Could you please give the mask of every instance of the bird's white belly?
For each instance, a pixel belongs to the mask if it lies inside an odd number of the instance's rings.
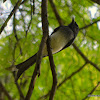
[[[50,36],[50,43],[51,49],[53,54],[59,51],[66,45],[68,41],[64,35],[59,32],[57,32],[53,34]],[[43,51],[43,56],[45,56],[49,53],[47,53],[47,50],[46,43]]]

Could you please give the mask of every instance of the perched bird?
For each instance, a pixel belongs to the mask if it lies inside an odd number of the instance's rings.
[[[64,49],[68,47],[72,44],[76,37],[79,31],[79,28],[77,24],[73,18],[72,21],[68,26],[60,26],[55,29],[54,30],[50,36],[50,47],[51,45],[52,54],[54,54],[58,52],[63,50]],[[16,80],[18,80],[18,79],[22,73],[26,70],[36,62],[37,54],[37,53],[25,61],[17,65],[16,66],[17,70],[18,68],[17,76]],[[46,43],[43,50],[42,58],[43,57],[44,57],[48,55]]]

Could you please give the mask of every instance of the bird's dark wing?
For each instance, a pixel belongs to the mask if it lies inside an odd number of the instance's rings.
[[[60,27],[62,27],[63,26],[59,26],[59,27],[55,28],[53,32],[52,31],[51,35],[58,31]]]

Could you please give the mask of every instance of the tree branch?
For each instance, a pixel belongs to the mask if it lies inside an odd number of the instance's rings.
[[[52,88],[50,92],[50,97],[49,100],[53,100],[54,99],[55,92],[57,87],[57,74],[56,75],[55,64],[54,64],[53,56],[52,55],[51,47],[50,47],[50,38],[49,39],[48,24],[47,27],[45,27],[46,32],[47,31],[47,34],[48,34],[48,39],[47,39],[47,51],[48,51],[49,61],[50,62],[50,67],[52,72],[52,76],[53,76],[53,84],[52,84]],[[47,19],[47,16],[45,20],[48,23],[48,19]],[[47,5],[46,5],[47,6]],[[47,7],[46,8],[47,8]],[[46,11],[47,12],[47,11]]]
[[[9,93],[5,88],[1,82],[0,80],[0,88],[8,98],[9,100],[13,100],[11,96],[10,97]]]
[[[33,88],[34,90],[35,81],[37,77],[37,74],[41,75],[40,74],[40,65],[42,58],[42,52],[45,44],[47,40],[48,34],[47,35],[48,31],[45,29],[48,27],[47,14],[47,0],[42,0],[42,7],[41,5],[42,9],[42,16],[41,14],[42,19],[42,23],[43,35],[42,40],[40,44],[39,50],[37,54],[37,57],[35,69],[33,73],[31,81],[28,92],[27,93],[25,100],[30,100],[30,98],[32,94]]]
[[[63,22],[60,16],[59,15],[55,5],[53,2],[53,0],[49,0],[50,3],[52,8],[57,20],[59,21],[57,22],[61,25],[63,25]]]
[[[78,30],[81,30],[87,28],[100,21],[100,19],[98,20],[97,20],[83,27]]]
[[[52,73],[53,78],[53,82],[52,89],[51,88],[50,96],[49,100],[53,100],[57,86],[57,76],[55,68],[54,60],[53,59],[52,52],[50,46],[50,40],[48,35],[47,44],[47,49],[49,57],[50,65]]]
[[[35,83],[37,76],[37,68],[36,66],[32,76],[29,88],[27,94],[25,98],[25,100],[30,100],[32,93],[32,92],[34,88]]]
[[[6,20],[3,24],[0,30],[0,35],[6,26],[8,22],[17,9],[19,6],[22,0],[18,0],[18,1],[14,7],[10,14]]]
[[[73,42],[73,46],[74,48],[80,55],[86,62],[91,64],[93,66],[99,71],[100,71],[100,68],[94,63],[89,60],[81,51]]]

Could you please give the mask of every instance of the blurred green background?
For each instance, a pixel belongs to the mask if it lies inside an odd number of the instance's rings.
[[[32,0],[27,0],[26,2],[20,5],[15,14],[10,20],[4,30],[0,36],[0,81],[8,92],[11,97],[15,100],[22,100],[19,94],[18,88],[16,86],[12,72],[12,71],[7,70],[8,67],[18,64],[27,59],[33,55],[38,51],[40,42],[41,42],[42,35],[41,10],[41,0],[35,0],[35,1],[34,5]],[[100,85],[99,87],[98,83],[100,80],[100,71],[97,70],[93,65],[89,64],[89,63],[84,66],[84,68],[79,71],[76,71],[80,68],[85,64],[84,60],[80,55],[73,47],[74,46],[70,46],[70,47],[58,53],[53,55],[55,64],[56,65],[56,69],[58,81],[58,85],[64,80],[68,77],[70,77],[62,84],[57,89],[55,95],[54,100],[81,100],[85,98],[86,96],[86,100],[100,100],[100,97],[94,96],[96,97],[87,97],[92,91],[94,88],[92,95],[100,95]],[[71,21],[73,16],[74,18],[75,16],[75,20],[79,26],[80,30],[78,35],[75,41],[75,43],[84,55],[92,62],[97,65],[100,70],[100,6],[96,3],[92,2],[92,0],[53,0],[53,1],[60,16],[65,25],[68,25]],[[31,100],[36,100],[41,99],[39,100],[43,100],[46,98],[40,98],[41,97],[46,94],[51,90],[52,84],[52,76],[49,63],[48,57],[46,57],[42,59],[41,68],[41,73],[40,77],[36,79],[35,87],[32,95]],[[0,28],[10,13],[17,1],[18,0],[7,0],[6,2],[0,1]],[[34,71],[34,65],[26,71],[25,72],[18,81],[19,86],[22,91],[24,96],[26,96],[33,71]],[[48,2],[48,13],[49,29],[50,35],[54,28],[55,28],[59,26],[59,24],[56,18],[49,1]],[[0,88],[0,95],[1,99],[0,100],[8,100],[8,99],[4,92]],[[85,28],[84,27],[84,26],[88,26],[86,25],[91,25]],[[46,100],[48,100],[49,96],[48,97],[47,95]],[[72,74],[73,72],[77,72],[73,75]],[[72,77],[68,76],[72,75]],[[32,6],[35,5],[34,7]]]

